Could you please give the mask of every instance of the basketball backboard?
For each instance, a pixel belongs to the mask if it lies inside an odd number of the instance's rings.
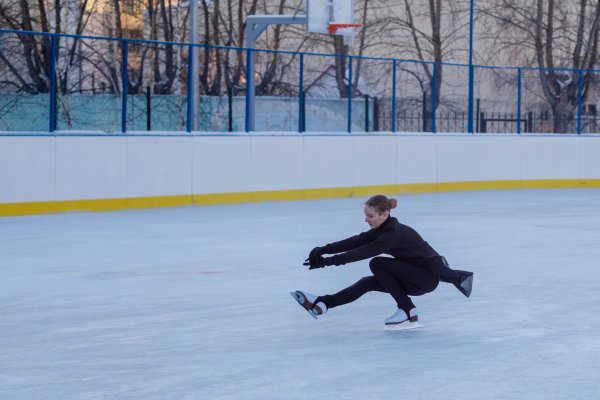
[[[307,18],[307,31],[317,33],[329,34],[329,24],[332,22],[339,24],[352,24],[354,21],[354,0],[307,0],[307,8],[306,12]]]

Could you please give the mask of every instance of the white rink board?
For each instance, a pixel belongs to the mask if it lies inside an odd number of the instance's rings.
[[[251,137],[237,136],[233,141],[231,137],[219,136],[211,136],[191,141],[194,149],[193,160],[193,193],[223,193],[239,191],[246,192],[251,192],[251,171],[250,164],[251,156],[250,147]]]
[[[353,186],[383,185],[398,182],[397,149],[395,144],[395,140],[389,137],[381,136],[370,137],[366,136],[352,138],[353,144],[353,151],[351,158],[353,161],[353,168],[352,172],[353,180]]]
[[[523,179],[568,179],[573,176],[581,174],[580,162],[581,158],[580,153],[581,146],[591,146],[596,148],[595,141],[577,140],[577,137],[559,136],[548,140],[537,142],[534,137],[525,137],[521,145],[522,151],[524,155],[532,155],[528,157],[522,157],[522,175]],[[595,170],[600,174],[600,168]]]
[[[0,136],[0,203],[70,200],[136,198],[159,196],[182,196],[198,194],[243,193],[331,188],[357,188],[382,185],[425,184],[480,181],[584,180],[600,178],[600,135],[539,135],[381,134],[375,135],[319,134],[239,134],[235,135],[187,135],[47,136]]]
[[[55,139],[51,137],[0,137],[0,203],[43,201],[54,200],[55,196],[56,160],[56,148]]]
[[[354,160],[347,155],[353,154],[353,141],[351,137],[328,136],[321,137],[307,137],[304,139],[303,150],[304,158],[303,162],[304,170],[304,186],[308,188],[325,188],[332,187],[335,181],[335,186],[344,187],[349,187],[353,185],[353,174],[348,172],[353,170]]]
[[[128,197],[164,196],[190,194],[192,186],[193,146],[192,148],[193,137],[179,137],[175,140],[164,140],[160,137],[132,137],[127,139],[127,149]]]
[[[476,181],[517,180],[522,179],[521,168],[521,147],[522,142],[511,136],[450,136],[437,139],[438,148],[436,153],[437,167],[437,182]],[[546,138],[537,138],[543,140]]]
[[[129,174],[127,162],[129,155],[127,149],[127,139],[118,137],[108,140],[101,137],[92,137],[79,136],[75,137],[56,137],[56,190],[53,199],[58,200],[83,199],[94,199],[107,197],[107,193],[114,193],[116,197],[128,197],[128,178]]]
[[[257,136],[250,139],[250,161],[251,191],[285,190],[299,188],[303,187],[303,138],[299,136],[295,136],[287,137],[283,136],[265,137]]]
[[[599,169],[600,171],[600,144],[598,140],[593,141],[589,141],[580,141],[579,144],[580,157],[579,155],[580,162],[579,166],[580,170],[580,175],[583,177],[598,177],[600,174]]]
[[[437,182],[438,156],[438,137],[431,135],[426,136],[418,137],[417,143],[414,136],[398,136],[396,143],[397,153],[397,162],[398,182],[410,184]]]

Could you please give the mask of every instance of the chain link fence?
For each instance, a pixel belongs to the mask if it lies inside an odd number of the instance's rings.
[[[436,63],[394,59],[252,49],[256,59],[255,82],[255,130],[269,132],[470,132],[469,117],[473,133],[597,133],[598,71],[540,70],[529,68],[507,68]],[[94,37],[0,30],[0,131],[25,133],[64,131],[120,133],[132,131],[161,132],[192,132],[192,118],[198,118],[198,132],[242,132],[248,129],[248,99],[246,85],[248,49],[198,45],[197,59],[190,59],[192,44]],[[199,76],[197,87],[192,87],[190,72],[196,62]],[[469,97],[470,70],[473,75],[473,98]],[[548,84],[558,95],[548,97]],[[194,95],[198,97],[197,110],[192,109]]]

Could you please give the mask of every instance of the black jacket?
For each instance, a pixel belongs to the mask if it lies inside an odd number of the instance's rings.
[[[395,217],[389,217],[381,226],[340,241],[324,245],[324,251],[328,254],[336,254],[325,259],[327,265],[341,265],[374,257],[378,255],[385,254],[415,266],[426,264],[433,260],[441,258],[439,254],[412,228],[399,222]]]

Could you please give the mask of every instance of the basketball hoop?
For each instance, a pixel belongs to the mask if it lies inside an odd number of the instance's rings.
[[[338,35],[343,36],[343,41],[346,46],[352,46],[356,33],[356,28],[362,27],[362,24],[351,23],[347,24],[341,23],[330,23],[328,28],[328,32],[333,35]]]

